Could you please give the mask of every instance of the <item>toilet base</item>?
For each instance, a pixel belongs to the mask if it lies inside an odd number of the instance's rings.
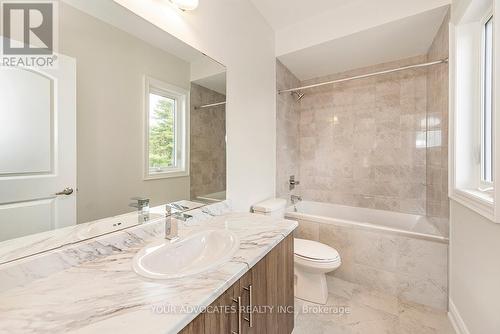
[[[295,297],[307,301],[323,305],[326,304],[328,297],[328,291],[326,279],[326,275],[323,273],[315,273],[307,272],[297,268],[295,268],[296,281],[295,288]]]

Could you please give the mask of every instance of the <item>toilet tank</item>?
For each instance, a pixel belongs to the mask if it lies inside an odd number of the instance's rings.
[[[252,207],[254,213],[266,215],[275,217],[280,218],[284,218],[287,202],[285,199],[281,199],[270,199],[257,204]]]

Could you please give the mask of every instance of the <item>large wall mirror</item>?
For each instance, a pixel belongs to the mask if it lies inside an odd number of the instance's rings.
[[[226,185],[226,71],[224,66],[125,9],[111,0],[92,1],[69,0],[59,2],[58,64],[56,68],[0,67],[0,263],[122,228],[161,216],[161,212],[153,212],[146,218],[140,216],[146,198],[151,208],[182,200],[198,203],[211,203],[224,200]]]

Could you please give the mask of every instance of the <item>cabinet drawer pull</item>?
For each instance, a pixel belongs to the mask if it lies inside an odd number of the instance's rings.
[[[241,334],[242,332],[242,321],[241,302],[241,297],[240,297],[235,298],[237,299],[233,298],[233,302],[237,303],[238,313],[238,320],[237,322],[238,330],[237,332],[231,331],[232,334]]]
[[[244,317],[246,318],[243,319],[249,323],[249,327],[252,328],[253,326],[253,287],[251,284],[246,288],[243,289],[249,292],[249,311],[248,318]]]

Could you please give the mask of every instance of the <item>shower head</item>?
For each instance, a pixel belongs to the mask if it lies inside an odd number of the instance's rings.
[[[297,98],[296,97],[296,102],[300,101],[305,95],[306,94],[296,91],[292,91],[291,94],[292,96],[296,96]]]

